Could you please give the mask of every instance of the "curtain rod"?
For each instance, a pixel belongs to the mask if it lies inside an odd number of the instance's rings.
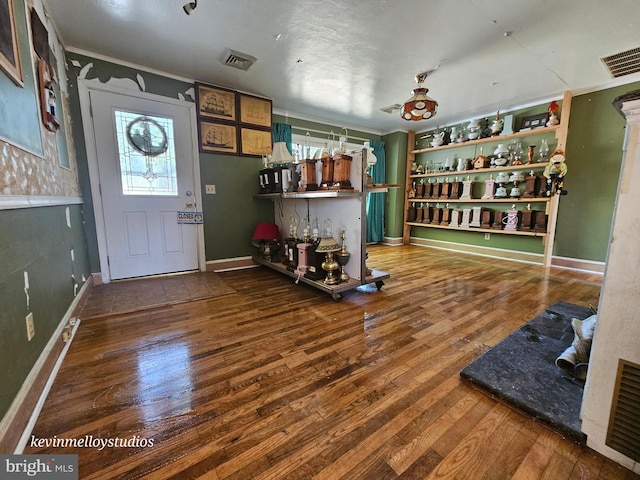
[[[295,126],[291,126],[291,128],[297,130],[307,132],[311,132],[325,135],[329,136],[333,133],[338,140],[340,138],[342,128],[339,132],[324,131],[312,129],[299,127]],[[362,138],[354,136],[347,134],[347,138],[350,139],[359,140],[364,142],[372,140],[369,138]]]

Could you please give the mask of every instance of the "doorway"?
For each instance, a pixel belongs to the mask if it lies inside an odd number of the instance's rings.
[[[201,202],[197,147],[195,135],[195,104],[135,91],[131,92],[113,89],[95,88],[90,85],[80,93],[96,223],[102,280],[105,284],[112,280],[205,269],[203,231],[201,224],[178,223],[178,212],[197,211]]]

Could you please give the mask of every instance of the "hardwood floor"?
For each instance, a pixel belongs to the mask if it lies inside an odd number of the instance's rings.
[[[422,248],[370,246],[369,265],[392,273],[382,290],[350,291],[337,303],[328,295],[263,268],[221,273],[223,279],[238,292],[218,298],[82,322],[33,432],[35,439],[124,439],[138,446],[94,448],[33,448],[28,445],[25,453],[78,453],[80,478],[237,479],[501,479],[635,479],[640,478],[587,448],[573,443],[528,417],[496,401],[460,380],[459,370],[545,308],[559,300],[597,306],[601,277],[556,270],[547,275],[539,267]]]

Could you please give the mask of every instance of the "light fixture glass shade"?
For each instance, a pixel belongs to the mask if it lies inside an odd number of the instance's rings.
[[[402,107],[401,116],[404,119],[408,121],[418,121],[431,118],[436,115],[438,103],[427,95],[428,89],[421,86],[430,72],[423,72],[417,74],[415,78],[418,87],[412,91],[412,97],[407,100]]]
[[[437,112],[438,103],[427,95],[428,89],[421,87],[412,90],[413,96],[404,103],[401,114],[402,118],[409,121],[419,121],[433,117]]]

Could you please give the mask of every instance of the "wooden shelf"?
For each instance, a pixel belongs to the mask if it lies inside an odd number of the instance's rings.
[[[452,143],[435,147],[430,147],[422,149],[412,150],[410,153],[416,154],[464,147],[493,142],[498,142],[512,139],[532,135],[538,135],[546,133],[555,132],[560,128],[561,124],[549,127],[542,127],[531,130],[521,131],[509,134],[489,137],[474,140],[470,140],[460,143]]]
[[[521,231],[520,230],[512,231],[500,229],[491,229],[476,227],[453,227],[445,225],[434,224],[413,222],[406,222],[406,225],[417,227],[434,228],[451,230],[462,231],[478,232],[502,234],[515,235],[522,236],[543,237],[547,236],[547,232]]]
[[[416,132],[410,131],[408,135],[403,234],[403,244],[409,244],[411,237],[411,232],[414,227],[436,228],[483,233],[497,233],[510,235],[542,237],[544,247],[543,264],[545,268],[551,267],[559,202],[560,196],[547,197],[482,199],[478,184],[493,172],[510,171],[519,171],[525,174],[533,170],[540,176],[541,170],[548,166],[550,162],[536,162],[458,171],[436,171],[424,173],[417,173],[411,170],[418,163],[426,164],[438,162],[450,154],[437,154],[441,151],[458,150],[453,156],[466,156],[475,149],[474,156],[480,150],[476,146],[505,143],[511,140],[529,137],[524,141],[532,141],[534,137],[554,136],[557,142],[555,148],[562,150],[566,149],[566,142],[571,106],[571,92],[566,91],[563,96],[560,117],[560,124],[549,127],[543,127],[512,133],[434,147],[416,149]],[[408,222],[409,211],[421,203],[463,205],[487,205],[490,210],[492,206],[503,204],[530,204],[544,205],[545,215],[547,215],[547,232],[511,231],[473,227],[466,228]],[[471,195],[478,198],[468,199],[426,198],[411,198],[413,186],[423,178],[436,178],[440,182],[444,177],[451,181],[458,181],[473,177],[474,183]],[[419,236],[428,238],[431,233],[423,231]],[[467,239],[460,241],[463,246]],[[418,154],[422,154],[419,159],[415,158]],[[468,239],[472,244],[475,239]],[[493,208],[499,210],[505,208]]]
[[[421,174],[409,174],[409,178],[443,177],[449,177],[456,176],[463,177],[471,175],[473,173],[486,173],[504,171],[517,171],[519,170],[524,171],[532,169],[545,168],[550,162],[543,162],[541,163],[527,163],[519,165],[511,165],[499,167],[495,167],[457,171],[449,171]]]
[[[550,201],[550,197],[514,198],[507,197],[505,198],[483,199],[459,199],[437,198],[409,198],[408,202],[429,203],[541,203]]]

